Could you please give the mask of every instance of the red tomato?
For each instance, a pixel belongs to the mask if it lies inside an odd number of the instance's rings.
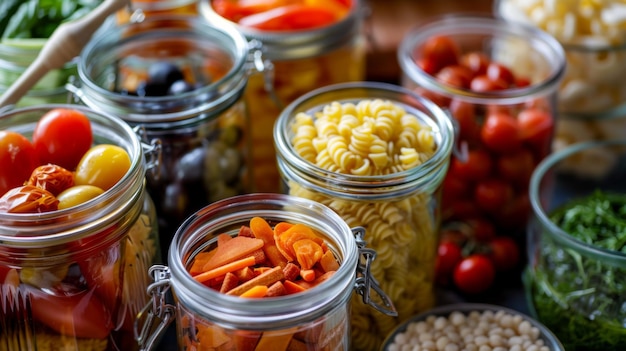
[[[43,164],[50,163],[58,165],[69,170],[74,170],[79,161],[83,155],[91,146],[93,138],[90,121],[84,114],[77,110],[57,108],[49,111],[40,119],[35,128],[33,134],[33,144],[40,160]]]
[[[442,203],[442,219],[447,220],[463,220],[475,217],[480,215],[479,210],[473,201],[467,200],[457,200],[450,203]]]
[[[487,68],[486,75],[493,81],[501,80],[507,83],[507,87],[515,83],[515,77],[511,70],[505,66],[499,63],[495,62],[490,62]]]
[[[523,142],[527,142],[539,150],[548,150],[545,148],[549,148],[552,138],[554,124],[552,116],[548,112],[534,108],[530,108],[524,110],[519,113],[517,118],[520,130],[520,136]]]
[[[456,286],[463,292],[473,294],[484,292],[492,285],[495,278],[495,270],[490,259],[483,255],[477,254],[472,254],[458,263],[453,273],[453,279]]]
[[[492,151],[498,153],[508,153],[516,151],[521,147],[520,130],[517,120],[509,115],[502,113],[491,113],[486,119],[481,130],[481,141]]]
[[[530,86],[531,84],[531,82],[529,78],[525,77],[517,77],[514,84],[517,88],[521,88]]]
[[[109,335],[113,328],[111,317],[110,313],[102,303],[92,291],[84,291],[74,294],[65,294],[60,292],[57,294],[45,292],[27,285],[23,285],[29,298],[33,317],[56,332],[81,338],[105,339]]]
[[[460,60],[460,64],[468,68],[472,71],[474,75],[485,75],[490,61],[491,61],[489,57],[483,53],[477,52],[470,52],[461,56]]]
[[[480,133],[480,127],[476,119],[476,109],[474,104],[457,99],[452,99],[449,106],[450,112],[457,122],[460,129],[460,138],[471,143],[479,139]]]
[[[123,256],[121,252],[120,244],[119,242],[106,249],[102,250],[91,256],[83,260],[76,260],[79,266],[88,286],[93,289],[104,304],[110,311],[117,311],[118,307],[121,302],[122,290],[122,285],[120,281],[120,262]]]
[[[488,220],[482,217],[477,217],[466,220],[467,225],[471,228],[471,237],[475,240],[481,242],[488,242],[496,236],[496,230],[494,224]]]
[[[451,65],[443,68],[435,75],[436,79],[442,82],[451,86],[462,88],[469,88],[471,82],[474,75],[472,71],[468,68],[464,66],[458,65]]]
[[[468,152],[468,158],[466,162],[464,162],[456,158],[452,158],[451,162],[450,171],[455,177],[469,181],[478,181],[486,178],[491,174],[493,166],[493,162],[489,153],[482,149],[475,149]]]
[[[501,237],[496,237],[491,240],[488,245],[489,249],[489,257],[492,261],[494,266],[497,271],[507,271],[516,267],[519,261],[519,249],[516,242],[510,237],[500,236]]]
[[[457,64],[460,54],[460,49],[455,41],[449,37],[441,35],[442,36],[433,36],[427,39],[421,47],[422,57],[427,60],[436,63],[437,68],[436,72],[444,67]],[[417,57],[421,57],[418,54]]]
[[[429,60],[422,58],[420,58],[415,60],[415,64],[421,69],[428,74],[434,76],[437,72],[439,68],[439,65],[435,61]]]
[[[474,190],[474,197],[477,205],[482,209],[491,213],[499,211],[513,199],[514,193],[513,188],[510,184],[503,180],[494,178],[483,180],[478,182]]]
[[[331,9],[321,6],[296,4],[281,7],[244,17],[239,20],[240,25],[246,27],[269,31],[284,31],[320,28],[334,23],[339,20],[339,15]]]
[[[435,268],[435,272],[438,282],[444,285],[447,284],[457,264],[463,259],[462,250],[457,244],[451,241],[441,241],[438,246],[438,250]]]
[[[24,184],[29,177],[32,171],[39,165],[39,161],[36,155],[34,147],[28,139],[22,135],[18,133],[10,131],[0,131],[0,197],[9,190]]]
[[[500,176],[518,186],[526,187],[529,181],[535,166],[533,155],[528,149],[523,148],[516,152],[511,154],[501,155],[497,160],[497,171]]]
[[[498,211],[496,218],[500,227],[507,228],[513,230],[525,230],[531,211],[530,201],[526,191],[524,191],[516,195],[511,201]]]
[[[58,204],[59,202],[53,194],[44,189],[30,185],[25,185],[11,189],[0,198],[0,212],[15,213],[41,213],[55,211],[58,209]]]
[[[487,75],[480,75],[479,76],[475,76],[472,80],[470,84],[470,90],[477,92],[487,92],[506,89],[509,86],[506,82],[500,79],[494,80],[490,79]]]
[[[467,182],[462,178],[452,173],[448,173],[444,179],[442,187],[443,189],[442,197],[448,200],[453,200],[461,198],[466,198],[469,194],[469,187]]]
[[[73,173],[57,165],[51,164],[46,164],[38,167],[32,172],[27,184],[44,189],[56,196],[60,194],[64,190],[73,186],[74,184],[74,177]]]

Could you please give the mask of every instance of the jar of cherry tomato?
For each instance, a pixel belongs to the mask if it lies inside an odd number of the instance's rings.
[[[193,212],[216,200],[247,192],[250,187],[249,141],[248,118],[243,94],[249,70],[247,59],[250,51],[247,40],[231,26],[214,26],[199,18],[169,17],[148,18],[144,21],[120,26],[109,26],[94,36],[81,53],[82,58],[78,66],[78,80],[72,90],[81,102],[97,110],[117,115],[132,126],[141,128],[148,140],[159,139],[163,147],[159,172],[148,177],[148,190],[155,202],[160,222],[161,243],[165,253],[176,229]]]
[[[452,123],[445,113],[430,101],[396,85],[368,82],[357,82],[334,85],[315,90],[294,101],[281,113],[275,126],[274,133],[279,168],[288,194],[310,199],[326,205],[335,211],[351,226],[363,226],[368,232],[367,243],[379,253],[371,266],[372,275],[388,293],[398,311],[398,317],[392,317],[373,313],[357,300],[352,303],[352,350],[377,350],[386,336],[398,323],[414,314],[432,308],[435,302],[434,275],[439,217],[438,201],[440,185],[447,171],[453,143]]]
[[[32,156],[39,159],[46,155],[37,146],[42,139],[46,145],[75,143],[69,139],[56,140],[60,128],[71,130],[77,115],[87,118],[93,134],[93,146],[82,157],[95,162],[80,162],[75,170],[65,170],[78,185],[78,175],[84,172],[106,174],[105,178],[113,177],[115,171],[98,169],[103,165],[127,165],[128,169],[117,182],[92,197],[88,186],[83,184],[70,187],[58,194],[53,189],[69,183],[60,170],[38,173],[37,182],[33,183],[37,170],[18,187],[19,192],[4,192],[0,202],[0,323],[0,349],[77,350],[137,350],[138,346],[133,337],[133,325],[137,314],[149,299],[145,292],[150,281],[147,269],[160,257],[158,233],[154,206],[145,188],[145,171],[154,165],[152,158],[158,158],[158,148],[146,148],[132,129],[120,119],[77,105],[51,105],[34,106],[3,112],[0,117],[1,153],[8,152],[3,148],[12,145],[11,152],[21,155],[19,164],[8,167],[4,158],[0,170],[3,186],[8,172],[18,172]],[[63,159],[72,154],[75,149],[55,149],[56,159]],[[44,115],[55,112],[56,122],[43,123]],[[91,150],[100,150],[101,158],[87,157],[96,153]],[[76,139],[85,139],[85,134],[78,133]],[[7,139],[10,134],[16,139]]]
[[[254,191],[262,192],[278,192],[280,183],[272,137],[272,127],[282,108],[300,96],[316,88],[338,83],[365,80],[365,43],[361,28],[364,16],[364,6],[360,0],[269,1],[265,0],[253,2],[222,0],[201,0],[199,4],[200,14],[213,23],[235,23],[237,27],[248,39],[255,39],[263,44],[263,51],[269,62],[265,63],[265,74],[251,75],[246,92],[252,124],[251,141],[255,146],[252,150]]]
[[[539,30],[486,17],[474,16],[452,16],[435,20],[414,29],[405,36],[399,48],[398,57],[403,73],[403,85],[430,99],[449,112],[457,126],[459,151],[453,155],[449,171],[443,184],[442,209],[443,228],[461,232],[469,240],[487,240],[499,234],[521,239],[530,211],[528,195],[529,179],[537,164],[550,152],[555,123],[557,89],[565,71],[564,50],[554,38]]]
[[[387,297],[370,275],[369,268],[376,254],[373,250],[364,247],[367,235],[362,228],[350,228],[335,212],[323,205],[310,200],[281,194],[254,193],[221,200],[202,209],[185,221],[175,235],[168,257],[168,266],[155,265],[150,269],[155,280],[151,291],[153,302],[147,306],[140,324],[139,341],[147,351],[153,348],[153,342],[171,321],[176,320],[178,345],[181,350],[350,350],[350,297],[356,292],[379,313],[395,314],[394,308]],[[298,270],[292,275],[289,267],[295,259],[275,265],[268,263],[284,257],[282,249],[276,250],[279,240],[274,240],[273,233],[280,235],[301,235],[302,240],[320,240],[320,246],[334,263],[331,269],[308,284],[298,277]],[[236,252],[257,240],[261,255],[250,256],[253,262],[252,267],[232,269],[228,267],[238,263]],[[277,282],[284,288],[279,294],[246,296],[244,286],[258,287]],[[219,266],[220,274],[212,274],[215,270],[197,270],[196,267],[207,267],[217,257],[226,264]],[[168,305],[163,296],[171,288],[175,305]],[[227,272],[237,280],[233,288],[224,289],[230,279]],[[318,262],[311,267],[316,270],[331,266]],[[251,275],[250,281],[243,277],[248,269]],[[278,230],[282,226],[293,230]],[[158,325],[151,323],[156,318]],[[311,237],[304,232],[314,233]]]

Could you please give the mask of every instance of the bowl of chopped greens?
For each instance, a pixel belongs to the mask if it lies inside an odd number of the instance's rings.
[[[578,143],[552,154],[539,164],[532,176],[529,191],[534,217],[528,227],[528,247],[529,263],[525,276],[525,283],[531,314],[555,333],[568,351],[591,351],[626,350],[626,140]],[[595,172],[577,172],[562,165],[571,164],[573,160],[580,163],[579,168],[596,168]],[[612,155],[612,161],[608,163],[600,161],[602,155]],[[598,155],[596,162],[588,155]]]

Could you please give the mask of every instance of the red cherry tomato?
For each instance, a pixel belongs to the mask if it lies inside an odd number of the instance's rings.
[[[479,139],[480,133],[480,127],[476,118],[476,109],[474,104],[457,99],[452,99],[449,106],[450,112],[457,122],[460,129],[460,138],[465,141],[472,143]]]
[[[450,172],[460,179],[463,179],[469,181],[476,181],[487,178],[491,173],[493,166],[493,162],[489,153],[482,149],[469,150],[467,159],[465,163],[457,158],[452,158]]]
[[[58,108],[51,110],[41,117],[34,130],[33,135],[33,144],[41,162],[44,164],[50,163],[58,165],[69,170],[74,170],[79,161],[85,152],[90,148],[93,141],[92,129],[89,119],[81,112],[77,110]]]
[[[488,255],[497,271],[507,271],[516,267],[519,261],[519,249],[516,242],[512,238],[504,236],[496,237],[491,240],[488,245],[489,249],[489,255]]]
[[[24,184],[29,177],[32,171],[39,165],[39,161],[36,155],[34,147],[28,139],[22,135],[18,133],[10,131],[0,131],[0,196],[4,194],[9,190]]]
[[[56,196],[60,194],[64,190],[73,186],[74,184],[74,177],[73,173],[57,165],[52,164],[40,165],[32,172],[27,184],[44,189]]]
[[[480,75],[479,76],[475,76],[472,80],[470,84],[470,89],[476,92],[487,92],[506,89],[509,86],[506,82],[500,79],[494,80],[490,79],[487,75]]]
[[[459,245],[451,241],[441,241],[438,246],[438,251],[435,268],[436,276],[438,282],[444,285],[447,285],[457,264],[463,259],[462,251]]]
[[[503,228],[514,229],[525,228],[531,212],[531,205],[526,191],[516,194],[513,200],[500,209],[495,216],[499,226]]]
[[[534,108],[530,108],[524,110],[519,113],[517,119],[520,131],[520,136],[522,141],[530,143],[531,145],[539,150],[543,150],[547,151],[550,145],[552,138],[554,124],[552,116],[548,112]]]
[[[491,60],[488,56],[482,53],[478,52],[468,52],[470,53],[463,54],[460,59],[460,64],[468,68],[472,71],[475,76],[480,75],[486,75],[488,65]]]
[[[479,242],[487,242],[496,237],[496,230],[494,224],[488,220],[482,217],[477,217],[466,220],[467,225],[470,227],[471,237],[475,240]]]
[[[474,194],[476,203],[480,208],[491,213],[499,211],[513,199],[514,193],[512,186],[508,183],[498,178],[492,178],[484,180],[478,182],[474,190]]]
[[[481,141],[492,151],[498,153],[508,153],[516,151],[521,147],[520,132],[520,128],[516,119],[507,114],[501,113],[491,113],[486,119],[481,130]]]
[[[501,80],[507,83],[507,87],[515,83],[515,77],[511,70],[505,66],[499,63],[495,62],[490,62],[487,68],[486,74],[489,79],[493,81]]]
[[[490,259],[483,255],[477,254],[472,254],[458,263],[453,273],[453,279],[457,288],[463,292],[473,294],[484,292],[492,285],[495,278],[495,270]]]
[[[435,75],[436,79],[448,85],[460,88],[469,88],[471,82],[474,75],[470,69],[464,66],[458,65],[451,65],[443,68]]]
[[[8,190],[0,199],[0,212],[15,213],[41,213],[55,211],[58,209],[58,204],[59,202],[54,195],[45,189],[29,185],[25,185]]]
[[[505,179],[510,181],[514,184],[525,187],[527,186],[535,166],[533,155],[528,149],[522,148],[517,152],[500,156],[497,160],[497,172]]]
[[[457,64],[460,54],[460,49],[455,41],[449,37],[445,36],[432,36],[425,41],[421,48],[422,53],[421,57],[436,64],[437,72],[444,67]],[[420,55],[416,55],[416,57],[420,57]]]
[[[448,173],[444,179],[442,187],[443,189],[442,197],[447,198],[445,199],[453,200],[462,198],[466,198],[470,193],[469,188],[467,181],[457,175],[452,173]]]

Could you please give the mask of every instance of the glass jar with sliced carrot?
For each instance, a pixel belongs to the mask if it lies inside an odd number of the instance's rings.
[[[284,351],[289,350],[351,350],[349,332],[350,328],[349,301],[355,289],[366,300],[383,301],[380,305],[371,305],[378,313],[395,314],[394,306],[370,275],[366,267],[376,255],[374,251],[364,247],[367,234],[360,228],[351,229],[338,215],[325,206],[310,200],[280,194],[256,193],[225,199],[207,206],[186,221],[177,232],[168,256],[168,266],[152,266],[155,281],[151,306],[160,306],[150,311],[162,318],[167,312],[176,317],[178,343],[181,349],[258,350]],[[150,340],[159,334],[150,334],[155,327],[162,330],[167,325],[140,324],[142,340]],[[171,289],[176,305],[166,305],[164,293]],[[145,347],[148,351],[153,346],[146,343]]]
[[[155,164],[145,158],[158,158],[158,149],[149,148],[140,142],[140,138],[123,120],[77,105],[51,105],[32,106],[3,112],[0,120],[0,254],[0,349],[75,350],[139,350],[132,333],[137,314],[149,299],[145,292],[150,279],[146,269],[160,259],[158,231],[154,206],[145,188],[145,172]],[[18,154],[17,160],[4,157]]]
[[[278,192],[280,181],[272,138],[272,127],[282,108],[300,96],[314,89],[328,85],[365,79],[365,42],[362,30],[364,14],[364,4],[359,0],[199,0],[200,15],[212,22],[234,24],[248,39],[261,42],[266,63],[261,60],[256,63],[264,67],[265,72],[251,75],[246,91],[252,125],[251,140],[254,145],[251,155],[255,165],[252,176],[255,192]]]

